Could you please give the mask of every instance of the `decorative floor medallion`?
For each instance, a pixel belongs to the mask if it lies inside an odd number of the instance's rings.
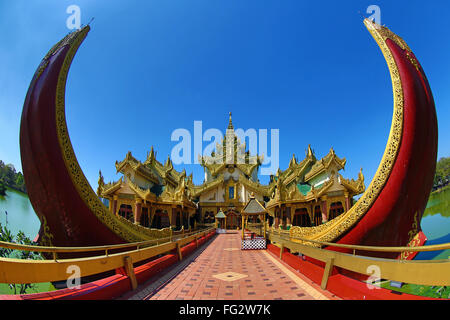
[[[224,273],[213,275],[213,277],[224,281],[228,281],[229,282],[238,280],[249,276],[247,275],[234,272],[226,272]]]

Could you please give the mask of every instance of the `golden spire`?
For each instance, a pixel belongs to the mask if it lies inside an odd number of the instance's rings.
[[[290,161],[289,165],[290,167],[296,165],[297,163],[295,156],[295,155],[294,153]]]
[[[227,130],[228,129],[234,130],[234,128],[232,122],[232,112],[229,112],[229,122]]]
[[[308,145],[307,153],[307,157],[311,157],[313,154],[313,152],[311,148],[311,144]]]

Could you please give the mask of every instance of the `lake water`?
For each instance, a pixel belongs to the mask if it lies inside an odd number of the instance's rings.
[[[450,187],[447,187],[439,192],[433,193],[430,197],[421,222],[421,226],[424,233],[428,239],[425,245],[441,244],[450,242]],[[421,260],[444,259],[450,258],[450,250],[445,250],[441,251],[421,252],[416,256],[416,259]]]
[[[30,239],[34,239],[39,230],[40,224],[39,220],[35,214],[28,197],[24,194],[8,188],[6,197],[0,196],[0,221],[4,226],[7,220],[9,229],[15,234],[21,229]],[[440,244],[450,242],[450,187],[431,195],[421,222],[422,229],[428,239],[425,245]],[[422,252],[417,255],[416,259],[424,260],[435,259],[447,259],[450,255],[450,249],[445,251],[427,252]],[[8,212],[7,216],[4,211]]]
[[[7,225],[8,229],[10,229],[13,234],[17,234],[19,230],[22,230],[26,236],[33,240],[39,232],[40,222],[34,211],[32,206],[26,194],[8,188],[6,192],[6,196],[0,196],[0,221],[3,226]]]

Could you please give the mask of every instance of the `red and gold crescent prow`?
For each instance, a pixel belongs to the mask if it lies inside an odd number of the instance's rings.
[[[386,60],[391,74],[394,97],[394,113],[390,138],[386,149],[385,156],[390,160],[382,162],[371,184],[379,183],[382,188],[364,216],[351,230],[341,237],[338,242],[354,244],[384,246],[405,246],[418,236],[420,229],[420,221],[426,206],[432,187],[436,165],[438,140],[437,121],[434,101],[428,81],[420,64],[404,40],[387,29],[366,19],[364,23],[380,47]],[[384,167],[389,167],[384,178],[379,180],[379,172],[383,171]],[[416,245],[423,244],[425,237],[421,236],[421,244],[416,241]],[[365,193],[359,201],[364,201]],[[393,148],[389,149],[392,144]]]
[[[433,97],[427,80],[421,66],[405,42],[386,28],[375,24],[366,19],[364,23],[379,45],[386,59],[392,80],[394,97],[394,109],[392,123],[387,145],[378,169],[371,183],[362,196],[349,211],[323,225],[310,228],[292,228],[293,235],[313,240],[366,245],[401,246],[407,244],[421,232],[417,224],[423,213],[432,186],[437,154],[437,123]],[[112,214],[100,201],[85,177],[77,161],[69,138],[65,117],[65,86],[69,67],[77,50],[89,31],[89,26],[67,36],[51,49],[40,65],[30,85],[24,105],[20,136],[22,163],[25,179],[31,202],[44,227],[53,237],[53,245],[95,245],[144,240],[154,237],[150,230],[133,224]]]
[[[388,29],[365,19],[364,23],[378,44],[386,60],[390,73],[393,87],[394,109],[390,133],[383,157],[371,183],[362,196],[349,211],[323,225],[310,228],[292,228],[293,236],[319,241],[334,242],[347,244],[381,246],[406,246],[415,238],[416,244],[423,244],[425,239],[417,223],[421,219],[432,187],[437,155],[437,122],[434,102],[428,81],[422,68],[415,56],[403,40]],[[347,251],[342,249],[328,248],[332,250]],[[384,256],[396,256],[394,255],[380,254]]]
[[[140,241],[154,238],[151,231],[112,214],[103,204],[92,189],[78,164],[68,133],[65,116],[65,89],[68,72],[74,56],[90,29],[88,25],[68,35],[54,46],[41,62],[31,82],[24,104],[21,121],[20,144],[23,172],[29,197],[35,211],[41,221],[40,241],[45,243],[60,246],[85,246]]]

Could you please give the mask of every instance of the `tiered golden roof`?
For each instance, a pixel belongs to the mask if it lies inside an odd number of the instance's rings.
[[[186,171],[179,172],[174,169],[172,161],[169,156],[163,164],[156,159],[156,154],[153,148],[148,152],[146,160],[142,162],[133,157],[129,151],[123,161],[116,162],[116,170],[124,175],[118,181],[105,184],[100,171],[98,195],[105,198],[111,198],[126,189],[134,194],[136,198],[155,203],[162,203],[186,206],[199,209],[203,206],[210,208],[215,205],[218,209],[230,205],[244,207],[248,197],[244,195],[243,191],[235,192],[235,196],[230,195],[228,188],[232,187],[244,190],[246,194],[254,193],[265,205],[268,210],[285,205],[316,202],[331,191],[335,195],[337,191],[348,197],[352,197],[365,191],[364,178],[361,169],[357,180],[345,178],[337,172],[345,168],[346,159],[338,157],[333,148],[321,160],[317,159],[310,145],[306,148],[305,157],[301,162],[293,155],[286,170],[279,169],[266,186],[260,183],[255,173],[263,162],[263,157],[258,155],[252,155],[246,149],[245,143],[241,143],[235,133],[230,112],[229,123],[224,137],[221,142],[216,144],[218,154],[212,151],[211,156],[200,156],[199,161],[207,173],[207,179],[200,185],[194,185],[192,174],[186,177]],[[215,196],[219,191],[223,193],[223,197]],[[238,179],[235,172],[238,169]],[[229,178],[233,173],[233,179]]]

